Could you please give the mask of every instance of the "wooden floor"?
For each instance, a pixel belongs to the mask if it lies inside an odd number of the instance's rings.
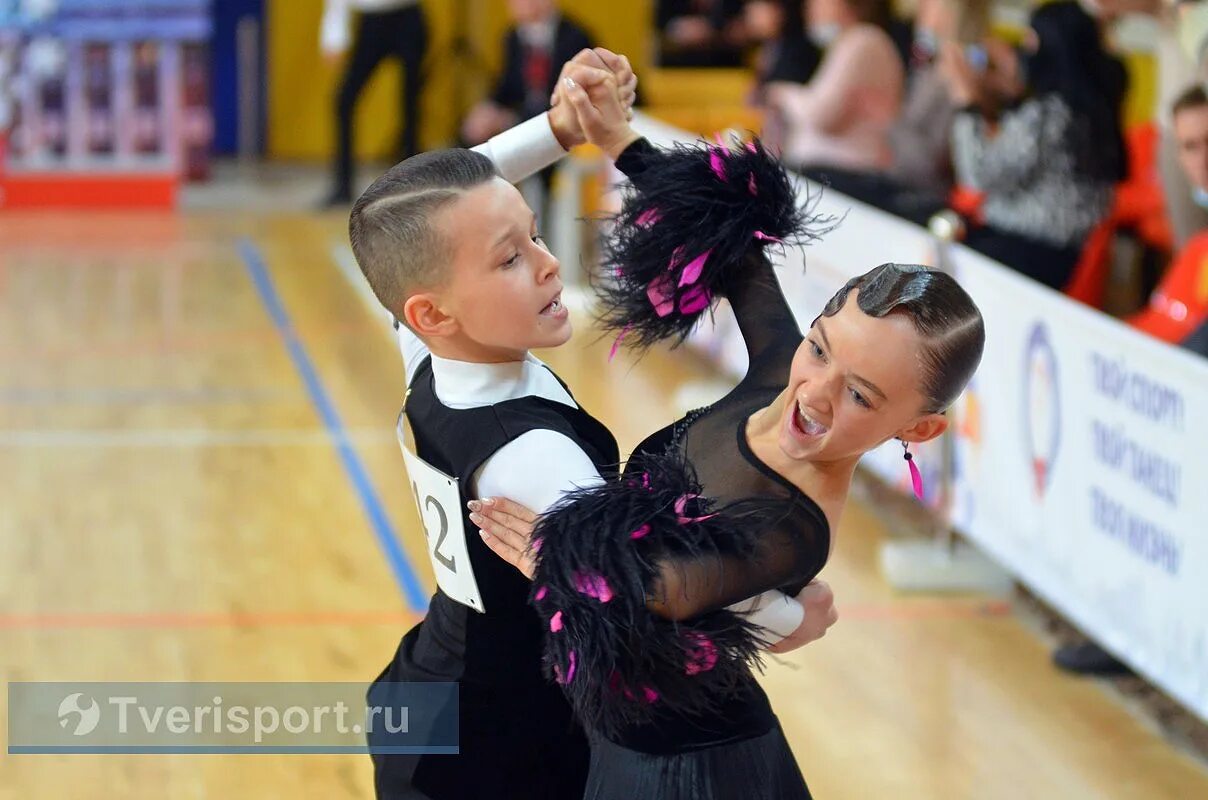
[[[414,619],[409,596],[432,585],[392,428],[403,390],[401,362],[386,329],[340,272],[341,219],[224,214],[203,215],[0,216],[0,669],[5,681],[369,681]],[[827,638],[770,667],[766,681],[811,788],[820,799],[1208,798],[1208,772],[1173,748],[1097,683],[1064,678],[1049,667],[1047,647],[1006,608],[978,598],[901,598],[888,589],[875,566],[882,528],[858,505],[848,513],[827,578],[836,587],[843,619]],[[368,756],[0,756],[0,798],[369,798],[372,794]],[[640,364],[604,362],[607,347],[582,330],[577,341],[548,357],[588,407],[613,426],[624,448],[672,418],[675,388],[710,376],[693,357],[655,355]],[[376,527],[366,508],[384,512]]]

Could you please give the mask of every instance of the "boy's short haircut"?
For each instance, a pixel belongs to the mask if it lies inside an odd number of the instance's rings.
[[[440,286],[446,278],[445,270],[451,258],[449,244],[442,240],[432,223],[432,216],[471,189],[490,181],[498,175],[495,164],[484,155],[467,149],[445,149],[421,153],[397,164],[376,180],[355,203],[349,219],[349,234],[354,255],[371,288],[384,307],[401,319],[403,304],[409,296],[418,290]]]

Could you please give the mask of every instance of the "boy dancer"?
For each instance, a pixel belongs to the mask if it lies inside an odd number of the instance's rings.
[[[463,516],[466,500],[490,494],[515,497],[544,510],[566,492],[617,470],[617,445],[608,430],[577,405],[565,385],[528,350],[564,344],[572,330],[562,303],[559,265],[536,233],[533,214],[511,183],[548,166],[585,138],[570,103],[561,103],[549,112],[489,141],[480,151],[448,150],[422,154],[398,164],[373,184],[357,202],[350,218],[350,236],[356,258],[379,300],[401,323],[409,388],[404,412],[413,432],[413,455],[456,480]],[[435,592],[426,619],[405,635],[393,660],[374,684],[414,681],[459,682],[460,752],[457,756],[373,755],[378,797],[563,799],[581,797],[588,765],[588,745],[560,690],[541,676],[539,621],[527,601],[529,582],[488,550],[466,517],[453,522],[431,553],[437,571],[456,562],[449,553],[468,555],[472,577],[462,568],[457,590]],[[564,78],[597,90],[632,96],[632,74],[625,60],[606,52],[585,51],[564,69]]]

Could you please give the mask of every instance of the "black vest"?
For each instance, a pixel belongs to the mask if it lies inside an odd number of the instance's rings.
[[[465,501],[470,500],[474,474],[489,457],[509,442],[532,430],[557,431],[579,444],[605,478],[616,475],[619,459],[616,441],[607,428],[583,410],[531,395],[483,407],[459,410],[446,407],[437,399],[430,356],[419,366],[411,382],[405,412],[411,425],[416,454],[430,465],[459,480],[468,553],[486,611],[485,615],[452,600],[439,590],[433,595],[427,618],[408,633],[400,650],[402,677],[412,680],[454,680],[486,687],[506,685],[516,690],[524,684],[549,686],[541,674],[542,633],[537,616],[527,601],[532,584],[513,567],[491,552],[476,533],[477,527],[469,521]]]

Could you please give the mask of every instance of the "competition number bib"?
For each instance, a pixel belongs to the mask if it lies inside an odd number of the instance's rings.
[[[450,598],[479,612],[486,613],[469,558],[458,481],[433,467],[419,457],[407,446],[404,417],[400,416],[397,429],[397,434],[421,520],[425,528],[428,554],[440,589]]]

